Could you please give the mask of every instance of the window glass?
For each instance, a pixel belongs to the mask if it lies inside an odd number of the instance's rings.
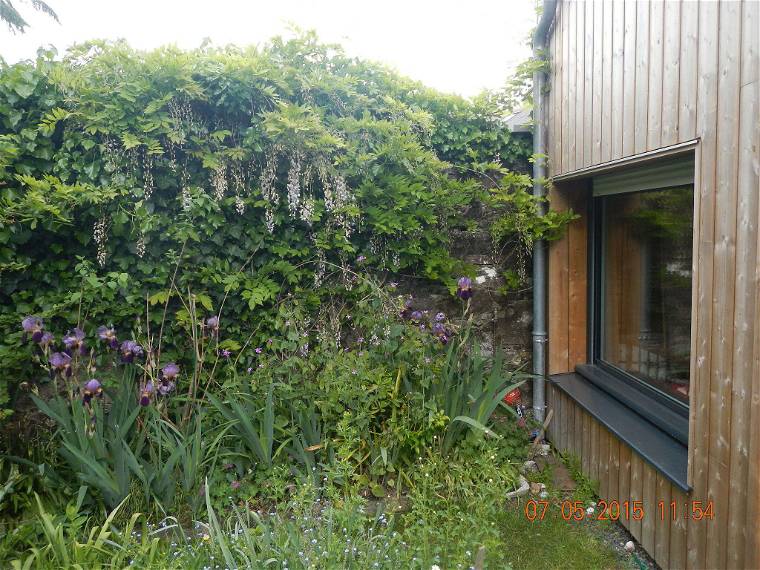
[[[693,186],[613,195],[600,198],[602,207],[601,328],[601,358],[681,402],[688,404],[689,394],[692,264],[693,206]]]

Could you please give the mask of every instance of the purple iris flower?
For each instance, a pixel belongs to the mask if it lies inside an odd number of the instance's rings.
[[[63,338],[63,342],[67,350],[70,354],[76,351],[80,351],[80,354],[85,354],[86,350],[85,343],[84,344],[85,335],[84,331],[78,327],[71,331]]]
[[[55,372],[63,374],[67,376],[71,376],[71,363],[72,359],[71,356],[63,352],[56,352],[50,355],[49,361]]]
[[[413,313],[412,314],[413,299],[410,297],[405,300],[403,309],[400,312],[400,317],[405,319],[410,317]]]
[[[444,321],[446,317],[444,313],[443,312],[439,312],[435,315],[434,319],[435,321],[440,323],[440,322]]]
[[[126,363],[130,363],[134,361],[135,357],[139,357],[143,355],[144,352],[142,347],[138,343],[133,340],[128,340],[121,343],[120,350],[122,357],[122,361]]]
[[[97,330],[97,334],[100,340],[102,340],[107,343],[110,348],[114,350],[118,348],[119,345],[115,330],[113,327],[101,326]]]
[[[421,321],[423,317],[422,311],[416,310],[411,313],[410,317],[412,321],[417,322]]]
[[[180,370],[179,366],[175,363],[171,362],[164,366],[162,370],[163,378],[167,380],[172,380],[178,375]]]
[[[445,334],[445,326],[440,322],[435,322],[432,326],[432,332],[437,335]]]
[[[35,342],[40,342],[43,335],[43,329],[44,327],[42,319],[36,316],[27,316],[22,321],[22,328],[25,336],[30,333],[31,339]]]
[[[90,379],[85,385],[83,391],[83,404],[88,405],[93,397],[98,397],[102,396],[102,387],[100,382],[96,379]]]
[[[472,282],[470,278],[466,277],[461,277],[458,281],[458,288],[456,293],[462,300],[466,300],[470,299],[473,295],[472,288]]]
[[[206,326],[211,330],[214,332],[218,332],[219,330],[219,317],[217,316],[211,316],[213,317],[209,317],[206,321]]]
[[[161,396],[165,396],[174,391],[176,387],[175,379],[180,371],[180,367],[176,363],[172,362],[164,366],[160,374],[160,381],[157,390]]]
[[[141,391],[140,401],[139,402],[141,406],[145,407],[149,405],[154,391],[154,387],[152,381],[148,381],[143,387]]]
[[[53,343],[55,339],[53,334],[49,332],[44,332],[41,337],[39,341],[39,345],[43,348],[47,348],[49,346]]]
[[[164,378],[159,384],[158,389],[159,395],[166,396],[175,390],[176,385],[174,381],[168,380]]]
[[[158,393],[165,396],[173,392],[177,385],[175,384],[174,380],[179,372],[179,364],[175,364],[174,362],[171,362],[161,369],[161,380],[158,386]]]

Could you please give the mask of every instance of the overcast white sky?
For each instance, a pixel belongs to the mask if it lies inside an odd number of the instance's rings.
[[[260,44],[276,35],[289,35],[289,23],[304,29],[315,29],[323,41],[341,43],[349,54],[382,62],[439,90],[473,96],[485,88],[499,87],[517,63],[530,55],[524,39],[536,20],[533,0],[238,0],[46,0],[58,13],[61,24],[33,10],[28,0],[11,0],[30,25],[25,34],[13,34],[0,24],[0,55],[9,63],[34,57],[39,46],[53,44],[62,52],[73,43],[96,38],[125,38],[134,47],[145,49],[173,43],[183,48],[197,48],[206,36],[216,44]]]

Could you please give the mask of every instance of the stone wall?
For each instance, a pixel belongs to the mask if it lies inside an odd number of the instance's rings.
[[[504,292],[504,272],[510,269],[530,275],[530,259],[523,259],[525,265],[520,269],[519,256],[513,247],[501,252],[494,247],[487,229],[487,213],[477,206],[468,216],[478,220],[478,229],[473,232],[458,232],[452,236],[452,255],[476,268],[476,276],[473,280],[474,293],[471,303],[474,327],[484,353],[491,354],[497,349],[502,350],[511,369],[520,368],[525,372],[531,372],[532,340],[532,293],[528,279],[515,291]],[[453,317],[462,311],[461,301],[451,296],[444,286],[409,278],[400,283],[399,290],[402,294],[411,295],[414,300],[414,308],[433,312],[442,311]],[[521,388],[524,403],[529,405],[531,386],[530,381]]]

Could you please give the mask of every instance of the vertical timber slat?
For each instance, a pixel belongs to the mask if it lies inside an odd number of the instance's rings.
[[[620,522],[625,528],[630,529],[631,505],[631,449],[625,443],[621,442],[619,448],[620,448],[619,457],[619,500],[621,511]],[[627,501],[628,507],[624,507]]]
[[[663,44],[664,8],[664,0],[650,0],[649,5],[650,12],[649,27],[649,62],[647,138],[647,149],[655,149],[661,147],[662,115],[663,65]]]
[[[662,91],[662,131],[661,146],[674,145],[679,139],[679,97],[680,41],[681,37],[680,24],[682,1],[667,1],[664,7],[664,21]]]
[[[718,104],[715,204],[714,280],[712,305],[714,318],[711,332],[712,354],[710,381],[710,398],[708,499],[713,500],[716,510],[715,522],[707,527],[707,538],[706,567],[721,568],[726,566],[730,470],[731,414],[732,407],[735,280],[736,260],[737,177],[738,161],[736,146],[738,139],[738,122],[723,119],[739,109],[741,26],[741,4],[737,2],[721,2],[719,15]]]

